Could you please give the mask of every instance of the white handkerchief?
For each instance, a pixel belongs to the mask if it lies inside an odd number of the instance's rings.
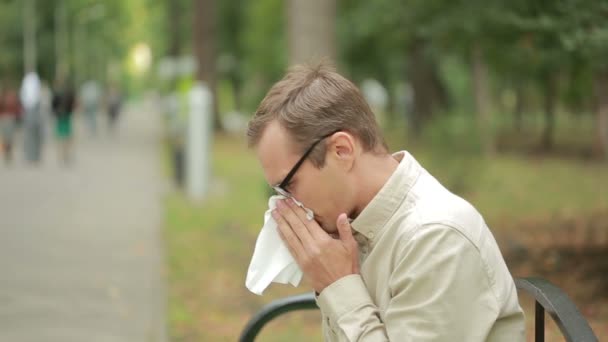
[[[264,225],[257,239],[252,259],[248,271],[246,279],[246,287],[252,292],[259,295],[273,282],[285,284],[289,283],[294,286],[298,286],[302,278],[302,272],[279,235],[276,222],[271,215],[271,211],[276,208],[276,201],[286,197],[280,196],[272,196],[269,200],[269,208],[264,215]],[[302,204],[294,200],[300,206],[304,208],[307,212],[307,218],[311,220],[315,217],[312,211],[302,206]]]

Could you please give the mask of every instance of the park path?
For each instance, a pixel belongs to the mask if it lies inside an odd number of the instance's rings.
[[[166,300],[162,235],[162,196],[166,185],[160,166],[160,117],[152,102],[126,106],[117,133],[111,136],[105,128],[105,117],[100,117],[97,137],[89,137],[79,117],[75,119],[75,161],[70,167],[59,164],[50,128],[46,138],[43,162],[34,168],[23,161],[22,145],[17,146],[15,163],[7,168],[0,159],[0,341],[15,342],[140,342],[166,342],[165,304]]]

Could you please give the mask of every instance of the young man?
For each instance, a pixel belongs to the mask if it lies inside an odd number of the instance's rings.
[[[494,238],[478,212],[466,201],[448,191],[406,151],[389,154],[374,116],[357,87],[325,64],[312,67],[297,66],[272,87],[260,105],[248,127],[249,144],[254,148],[268,182],[279,194],[296,199],[315,213],[314,220],[307,220],[305,211],[290,200],[280,201],[273,213],[281,236],[317,294],[317,301],[322,312],[324,337],[329,341],[524,341],[524,318],[514,283]]]

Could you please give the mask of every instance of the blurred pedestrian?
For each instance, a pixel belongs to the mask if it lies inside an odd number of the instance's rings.
[[[21,107],[17,92],[13,87],[9,86],[0,94],[0,136],[4,159],[7,164],[11,162],[13,157],[13,147],[14,137],[17,125],[17,122],[21,114]]]
[[[122,103],[122,96],[117,86],[114,85],[109,88],[107,102],[108,110],[108,125],[110,132],[114,132],[116,129],[116,123],[120,114]]]
[[[59,155],[60,161],[67,165],[73,160],[72,151],[72,118],[75,105],[75,95],[71,86],[65,85],[60,81],[58,81],[53,93],[52,107],[55,118],[55,131],[59,144]]]
[[[40,101],[39,109],[44,128],[44,136],[47,137],[47,127],[51,128],[47,123],[52,122],[51,117],[52,119],[52,100],[53,96],[51,88],[46,80],[41,80]]]
[[[41,152],[43,140],[43,121],[40,109],[40,93],[41,83],[37,73],[33,71],[26,74],[23,80],[20,92],[20,99],[24,114],[23,122],[24,126],[24,144],[26,160],[32,163],[39,163],[41,158]]]
[[[97,132],[97,115],[99,108],[100,97],[101,93],[100,88],[96,81],[92,80],[89,80],[83,84],[80,93],[80,101],[79,101],[82,106],[84,116],[89,132],[90,136],[96,136]]]

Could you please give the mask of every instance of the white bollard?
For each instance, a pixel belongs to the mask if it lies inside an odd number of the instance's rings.
[[[210,176],[212,129],[212,96],[210,91],[206,84],[202,82],[197,82],[190,91],[189,96],[189,113],[187,137],[186,180],[187,192],[190,198],[194,200],[202,200],[207,195],[209,188]]]

